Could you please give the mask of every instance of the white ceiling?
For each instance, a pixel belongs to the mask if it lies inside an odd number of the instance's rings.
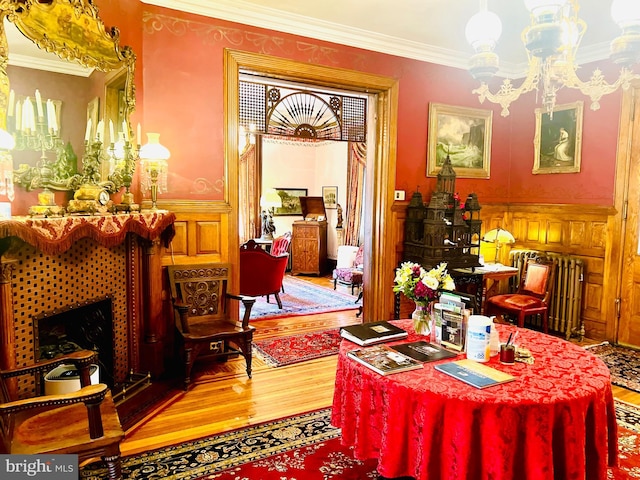
[[[466,69],[473,50],[466,42],[464,31],[468,19],[479,10],[480,0],[324,0],[320,2],[300,0],[141,0],[145,3],[328,41],[395,55]],[[503,33],[496,51],[500,57],[502,76],[518,76],[525,70],[527,59],[525,50],[520,38],[521,32],[529,23],[529,14],[522,0],[488,0],[488,8],[500,16],[503,26]],[[578,62],[583,63],[609,57],[609,41],[621,32],[611,18],[610,11],[611,0],[581,0],[580,16],[588,25],[579,54]]]

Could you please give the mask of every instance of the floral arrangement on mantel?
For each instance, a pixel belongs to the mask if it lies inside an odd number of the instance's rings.
[[[416,309],[412,315],[414,322],[414,327],[417,333],[426,335],[430,334],[431,302],[437,300],[439,290],[455,290],[455,284],[452,278],[448,272],[446,263],[441,263],[436,267],[429,270],[424,269],[420,264],[413,262],[403,262],[400,267],[396,269],[393,291],[396,293],[402,293],[408,298],[412,300],[416,303]]]

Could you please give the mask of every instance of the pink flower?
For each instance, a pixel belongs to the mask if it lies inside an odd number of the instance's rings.
[[[436,292],[428,287],[420,280],[415,286],[414,293],[417,298],[426,298],[431,299],[436,297]]]

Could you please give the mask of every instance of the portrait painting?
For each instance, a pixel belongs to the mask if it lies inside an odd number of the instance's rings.
[[[457,176],[463,178],[489,178],[492,122],[492,111],[479,109],[450,106],[441,104],[431,103],[429,109],[427,176],[437,176],[448,155]]]
[[[580,172],[583,111],[583,102],[579,101],[574,103],[556,106],[551,114],[542,108],[535,109],[536,127],[534,141],[534,164],[532,172],[536,174],[567,173],[575,173]]]

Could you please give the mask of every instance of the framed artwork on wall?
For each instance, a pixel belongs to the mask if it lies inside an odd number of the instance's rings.
[[[429,110],[427,176],[437,176],[447,156],[449,156],[457,177],[464,178],[490,178],[490,163],[492,120],[492,111],[488,110],[469,108],[430,103]]]
[[[308,189],[304,188],[280,188],[276,187],[275,189],[282,201],[282,206],[274,208],[274,215],[279,216],[302,215],[302,211],[300,201],[300,197],[307,196]]]
[[[534,164],[532,174],[565,173],[575,173],[580,172],[583,113],[583,102],[579,101],[569,104],[556,106],[551,115],[541,108],[536,109],[536,127],[534,141]]]
[[[322,195],[326,209],[337,209],[337,198],[338,186],[322,186]]]

